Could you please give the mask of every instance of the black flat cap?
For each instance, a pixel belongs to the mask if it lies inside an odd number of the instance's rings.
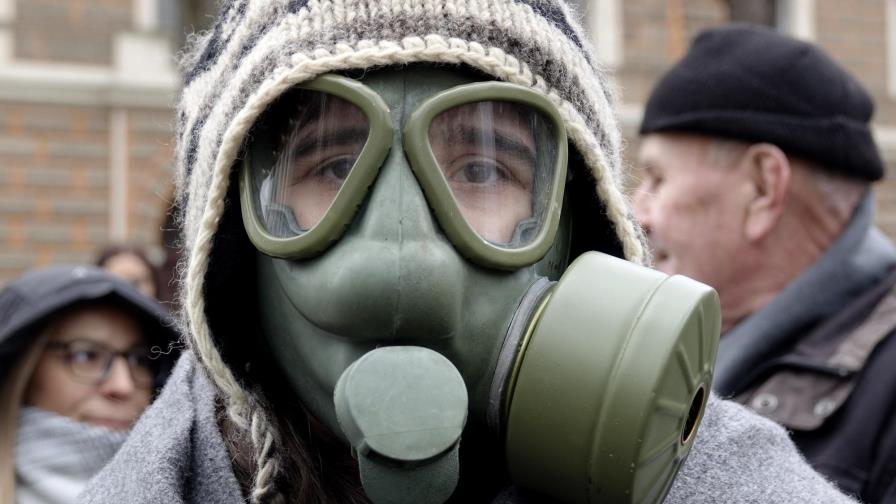
[[[639,133],[668,132],[688,132],[723,137],[750,142],[768,142],[776,145],[787,153],[811,160],[833,172],[857,179],[872,181],[882,178],[884,167],[869,128],[874,106],[870,97],[860,84],[816,46],[787,37],[767,28],[742,24],[732,24],[700,33],[683,59],[668,71],[655,88],[647,104]]]

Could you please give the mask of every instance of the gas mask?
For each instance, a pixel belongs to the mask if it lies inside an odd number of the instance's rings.
[[[553,103],[537,91],[507,83],[477,80],[460,71],[429,67],[422,71],[388,69],[367,73],[358,80],[330,74],[299,85],[279,99],[254,126],[240,173],[240,198],[244,226],[258,252],[259,304],[263,334],[290,385],[313,415],[352,445],[366,494],[376,503],[439,503],[449,499],[458,481],[458,450],[466,425],[485,425],[502,440],[510,479],[520,486],[561,502],[660,502],[691,445],[708,393],[719,328],[718,299],[710,288],[682,277],[671,277],[598,252],[587,252],[569,264],[571,228],[564,191],[572,176],[567,170],[567,138],[563,120]]]

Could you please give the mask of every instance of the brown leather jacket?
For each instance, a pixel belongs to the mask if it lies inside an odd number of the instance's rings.
[[[774,420],[791,430],[793,439],[816,470],[835,481],[841,489],[868,503],[896,503],[896,273],[892,273],[875,287],[845,306],[837,313],[810,331],[786,354],[759,367],[748,381],[749,385],[736,393],[735,399],[762,415]]]

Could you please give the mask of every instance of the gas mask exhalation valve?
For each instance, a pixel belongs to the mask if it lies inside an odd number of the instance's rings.
[[[459,474],[458,444],[467,416],[468,399],[464,382],[460,374],[450,361],[436,352],[422,347],[396,346],[381,348],[368,352],[345,370],[338,381],[334,394],[337,418],[358,459],[361,481],[367,494],[376,504],[411,504],[442,503],[450,497],[457,483]]]

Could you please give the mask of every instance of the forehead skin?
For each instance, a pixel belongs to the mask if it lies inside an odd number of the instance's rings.
[[[715,205],[729,196],[738,189],[736,184],[739,174],[735,168],[737,150],[728,142],[703,136],[671,133],[648,134],[642,139],[639,150],[639,163],[645,172],[645,179],[658,183],[660,189],[672,188],[677,196],[681,196],[681,202],[690,206],[702,208]],[[678,190],[689,191],[689,194],[679,194]]]
[[[504,103],[486,103],[485,105],[474,103],[452,108],[442,112],[433,119],[430,130],[430,140],[434,145],[451,137],[453,141],[441,148],[455,150],[475,145],[483,137],[482,129],[487,127],[495,133],[486,136],[495,140],[495,145],[488,148],[498,148],[504,154],[533,166],[537,163],[536,143],[530,121],[532,114],[530,110],[516,104]]]
[[[69,341],[77,339],[83,339],[102,344],[112,349],[122,351],[147,343],[138,323],[131,314],[114,306],[102,305],[87,305],[75,309],[67,313],[55,322],[56,331],[51,340],[56,341]]]
[[[151,297],[155,296],[155,286],[153,282],[153,273],[142,259],[135,254],[127,253],[123,253],[110,257],[103,266],[105,270],[115,275],[125,279],[132,283],[145,294]]]
[[[640,165],[647,170],[657,169],[665,171],[672,171],[678,176],[724,174],[725,165],[732,161],[730,156],[725,156],[726,149],[720,146],[728,145],[725,141],[697,135],[670,133],[652,133],[644,136],[641,141],[638,153]]]

